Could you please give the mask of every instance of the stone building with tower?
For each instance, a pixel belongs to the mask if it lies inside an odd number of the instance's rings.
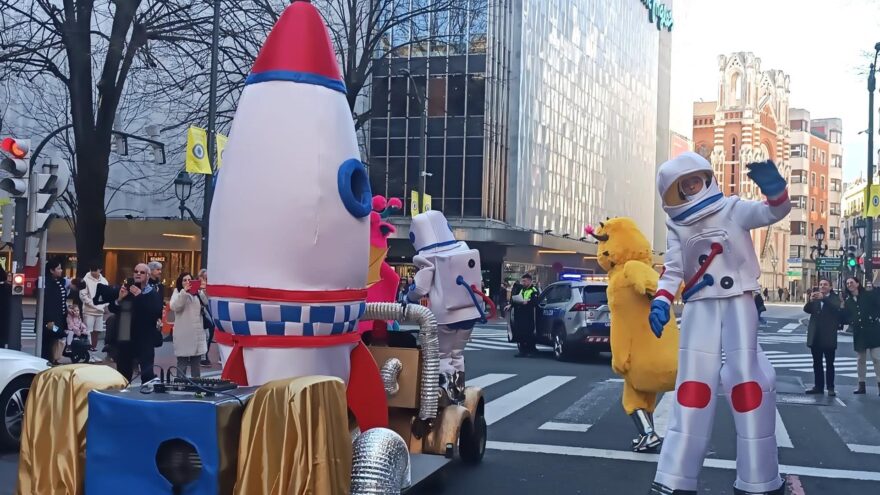
[[[747,164],[768,159],[773,160],[787,179],[791,175],[790,153],[789,90],[789,76],[779,70],[761,68],[761,59],[750,52],[738,52],[718,57],[719,80],[717,101],[694,103],[693,130],[694,150],[707,158],[711,163],[722,191],[728,195],[737,195],[746,199],[761,199],[760,190],[747,176]],[[787,268],[790,240],[790,226],[787,220],[769,227],[752,230],[753,243],[761,266],[761,285],[772,291],[788,286]]]

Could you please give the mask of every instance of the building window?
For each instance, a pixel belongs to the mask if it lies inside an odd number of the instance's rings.
[[[810,211],[812,212],[816,211],[815,205],[816,206],[815,202],[815,198],[810,198]],[[811,230],[812,232],[812,229]]]
[[[826,211],[825,208],[825,202],[824,200],[820,200],[820,213]]]
[[[820,188],[821,190],[825,190],[825,176],[823,175],[821,176],[820,177]]]
[[[800,170],[796,170],[791,172],[791,183],[806,183],[806,171]]]
[[[825,151],[821,151],[820,154],[820,163],[821,165],[825,165],[826,163],[826,155]]]
[[[839,227],[835,227],[831,226],[829,230],[829,235],[831,240],[837,240],[840,238],[839,235]]]
[[[814,172],[812,173],[811,174],[810,181],[810,185],[811,187],[815,187],[816,185],[816,173]]]
[[[815,224],[811,223],[809,225],[809,235],[812,239],[814,236],[814,225]]]
[[[841,190],[841,181],[838,179],[831,179],[830,190],[836,192],[840,192]]]
[[[807,196],[792,196],[791,201],[793,208],[804,209],[806,208],[807,200]]]
[[[796,235],[806,235],[806,222],[800,221],[793,221],[789,224],[791,224],[791,234]]]
[[[807,157],[806,145],[802,144],[795,144],[790,146],[790,153],[791,157]]]
[[[838,217],[841,213],[841,207],[840,203],[830,203],[829,213],[832,215],[837,215]]]
[[[811,149],[811,159],[812,161],[816,161],[817,157],[817,148],[813,147]]]
[[[842,157],[841,155],[834,154],[832,157],[831,166],[838,168],[842,168]]]
[[[841,132],[836,130],[831,130],[829,134],[829,136],[830,142],[835,143],[841,143]]]
[[[731,147],[731,160],[736,162],[737,158],[737,151],[736,140],[736,136],[732,136]]]

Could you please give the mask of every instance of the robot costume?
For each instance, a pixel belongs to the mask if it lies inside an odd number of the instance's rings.
[[[440,357],[440,386],[450,403],[461,403],[464,398],[465,369],[463,353],[475,323],[487,321],[479,299],[487,299],[479,289],[482,279],[479,251],[469,248],[465,242],[456,240],[444,215],[438,211],[431,210],[413,217],[410,229],[410,239],[418,254],[413,257],[413,262],[419,270],[414,277],[415,284],[408,294],[408,301],[417,302],[426,295],[429,300],[429,307],[437,319]]]
[[[669,318],[669,309],[681,282],[686,282],[683,298],[686,304],[682,317],[676,398],[651,494],[696,494],[699,474],[710,442],[719,382],[732,409],[737,435],[737,476],[734,486],[735,494],[783,494],[784,484],[778,469],[778,454],[775,436],[775,372],[757,342],[758,318],[752,292],[759,289],[760,269],[749,230],[771,225],[783,219],[791,209],[785,181],[771,161],[750,164],[748,174],[767,198],[766,202],[748,201],[721,193],[709,163],[700,155],[689,151],[659,167],[657,183],[663,206],[669,216],[665,268],[652,304],[649,319],[653,332],[659,336]],[[722,350],[727,358],[722,364]]]

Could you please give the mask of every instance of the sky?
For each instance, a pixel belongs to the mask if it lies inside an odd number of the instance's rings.
[[[837,117],[843,120],[844,180],[848,181],[865,174],[867,163],[867,137],[858,133],[868,127],[866,68],[870,62],[867,54],[880,39],[880,0],[673,0],[672,130],[688,136],[692,134],[692,101],[716,101],[719,81],[718,55],[736,52],[752,52],[761,59],[761,68],[781,70],[790,76],[790,108],[806,108],[813,119]],[[880,128],[880,119],[875,112],[875,130]],[[875,134],[875,151],[880,145],[880,138]],[[880,94],[875,93],[875,102],[880,104]]]

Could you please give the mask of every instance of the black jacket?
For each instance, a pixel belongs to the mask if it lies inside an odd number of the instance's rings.
[[[115,300],[110,303],[109,308],[110,312],[118,315],[118,323],[119,341],[125,340],[126,333],[130,333],[130,341],[138,345],[147,345],[154,346],[157,342],[157,338],[161,341],[160,332],[157,328],[157,321],[162,317],[163,299],[159,289],[151,285],[149,289],[136,296],[129,294],[119,303]],[[123,327],[127,319],[125,313],[130,313],[130,332],[125,332]]]
[[[525,341],[529,335],[535,333],[537,303],[539,295],[539,290],[534,285],[529,288],[530,289],[527,299],[523,294],[524,288],[520,285],[516,285],[511,293],[512,319],[512,327],[513,341],[518,342]],[[525,304],[513,303],[513,296],[521,295],[525,300]]]
[[[837,336],[838,329],[841,319],[841,306],[838,294],[830,293],[828,296],[818,301],[810,301],[805,304],[804,311],[811,315],[809,322],[807,340],[807,344],[810,348],[826,350],[837,349]]]
[[[50,276],[46,279],[45,293],[43,309],[43,322],[53,322],[59,329],[66,329],[67,303],[67,291],[65,287],[65,281],[62,277],[57,279]]]
[[[849,324],[852,330],[854,350],[860,352],[880,346],[880,290],[876,289],[869,291],[862,291],[857,300],[850,295],[846,297],[844,308],[844,321]]]

